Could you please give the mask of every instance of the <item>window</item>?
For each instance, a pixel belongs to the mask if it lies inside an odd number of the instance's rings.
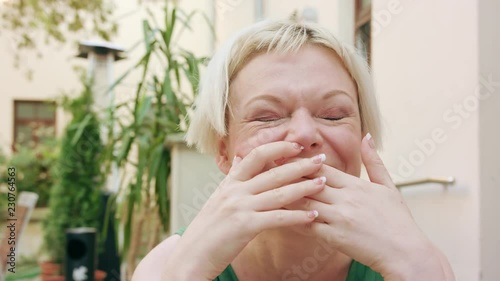
[[[366,58],[369,64],[371,61],[371,7],[372,5],[371,0],[356,0],[355,9],[355,44],[356,46]]]
[[[55,112],[56,106],[54,102],[36,101],[24,101],[14,100],[14,143],[13,148],[17,145],[35,145],[46,138],[55,136],[55,126],[56,116]]]

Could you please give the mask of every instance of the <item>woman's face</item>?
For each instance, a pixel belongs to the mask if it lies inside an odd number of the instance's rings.
[[[227,175],[233,158],[236,155],[244,158],[252,149],[263,144],[278,141],[286,141],[299,143],[305,148],[299,157],[309,157],[321,153],[326,153],[326,164],[352,175],[359,176],[361,164],[360,149],[362,136],[356,86],[336,53],[326,48],[315,45],[306,45],[295,54],[280,55],[276,54],[260,54],[251,59],[239,72],[230,85],[230,105],[232,113],[228,118],[228,136],[219,140],[219,153],[217,160],[220,169]]]

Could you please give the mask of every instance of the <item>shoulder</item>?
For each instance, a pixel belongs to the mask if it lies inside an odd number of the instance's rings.
[[[132,281],[139,281],[143,280],[154,281],[160,281],[162,273],[161,269],[173,250],[176,246],[181,238],[181,235],[175,234],[166,239],[159,244],[144,257],[139,264],[133,274]]]

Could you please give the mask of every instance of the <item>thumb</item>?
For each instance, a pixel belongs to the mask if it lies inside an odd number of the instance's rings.
[[[371,182],[383,185],[389,187],[395,187],[395,186],[383,162],[377,152],[375,144],[373,138],[369,132],[363,139],[361,145],[361,156]]]

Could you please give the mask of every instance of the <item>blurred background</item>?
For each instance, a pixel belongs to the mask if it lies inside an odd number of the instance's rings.
[[[70,257],[65,229],[91,226],[97,233],[99,259],[96,268],[108,273],[105,280],[129,280],[138,261],[168,234],[189,223],[222,178],[210,156],[204,156],[185,146],[181,138],[186,126],[184,119],[194,96],[207,59],[233,33],[259,20],[289,18],[320,23],[331,30],[340,40],[356,46],[370,63],[383,119],[383,159],[394,180],[400,188],[417,222],[428,236],[449,258],[458,280],[500,280],[500,204],[500,148],[500,59],[497,53],[500,48],[500,2],[493,0],[310,0],[180,0],[176,1],[148,0],[31,1],[0,0],[0,78],[2,91],[0,95],[0,164],[2,223],[7,223],[9,178],[16,177],[16,193],[33,192],[39,195],[35,205],[26,204],[25,223],[17,236],[16,273],[7,274],[9,280],[43,280],[42,261],[62,262]],[[9,234],[6,230],[1,243],[0,254],[4,257],[5,244]],[[8,167],[16,168],[15,176],[9,174]]]

